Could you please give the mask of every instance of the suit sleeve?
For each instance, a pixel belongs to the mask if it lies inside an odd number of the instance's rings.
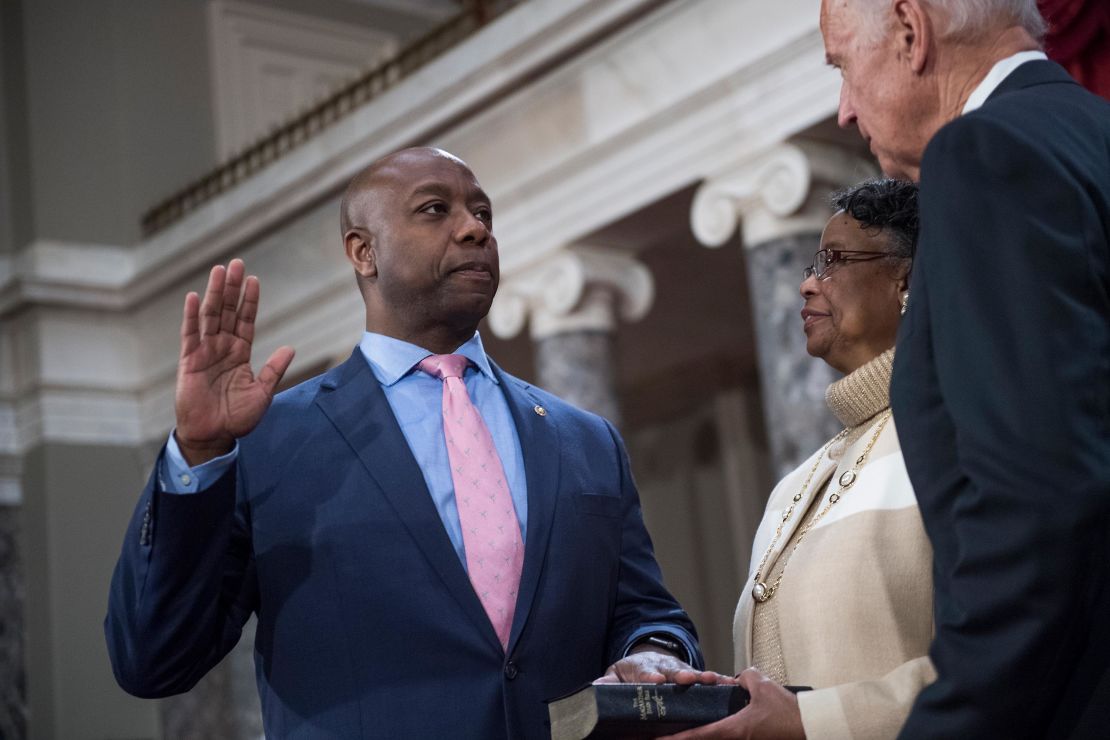
[[[1096,626],[1084,623],[1104,566],[1096,561],[1105,550],[1108,419],[1105,300],[1092,265],[1105,240],[1089,194],[1077,175],[1031,135],[998,119],[972,115],[947,125],[931,142],[922,164],[922,232],[916,268],[928,290],[928,316],[940,406],[955,432],[955,469],[933,471],[935,488],[953,503],[930,524],[951,529],[956,552],[938,553],[936,637],[930,652],[940,678],[921,694],[902,737],[932,737],[940,726],[952,737],[993,737],[1005,728],[1024,734],[1057,703],[1077,639]]]
[[[257,588],[244,508],[236,505],[236,465],[207,489],[191,495],[168,493],[158,485],[160,459],[134,511],[112,579],[105,630],[109,655],[117,682],[127,693],[146,698],[162,697],[187,691],[237,643],[243,626],[257,605]]]
[[[619,436],[610,424],[605,422],[619,454],[623,519],[621,546],[620,572],[613,615],[611,619],[608,662],[612,664],[625,655],[630,647],[639,639],[654,632],[667,634],[684,643],[691,657],[690,663],[699,669],[704,666],[704,660],[699,648],[695,628],[686,613],[663,584],[661,571],[655,559],[651,539],[644,525],[638,493],[631,475],[627,453]]]

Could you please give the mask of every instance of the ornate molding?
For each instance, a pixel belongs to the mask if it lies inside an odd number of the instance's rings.
[[[131,312],[73,310],[70,306],[37,306],[0,320],[0,455],[22,455],[42,442],[133,446],[162,438],[174,422],[173,405],[179,306],[187,288],[200,288],[204,277],[198,275],[195,282],[176,285],[166,296]],[[298,350],[290,377],[349,353],[360,335],[365,313],[347,266],[327,246],[305,247],[311,240],[311,229],[301,229],[297,254],[287,248],[288,240],[277,239],[244,254],[253,272],[262,275],[266,300],[257,327],[254,356],[255,366],[280,344],[291,344]],[[297,273],[296,290],[278,276]],[[306,262],[315,266],[313,271],[301,269]]]
[[[221,157],[229,157],[296,113],[396,52],[399,40],[391,34],[236,0],[214,0],[209,6],[209,25],[212,79],[219,146]]]
[[[804,232],[821,231],[829,216],[826,200],[829,191],[876,174],[878,169],[871,163],[842,148],[817,142],[795,140],[776,145],[764,152],[732,166],[705,180],[696,192],[691,208],[691,227],[696,238],[705,246],[718,247],[729,241],[740,225],[745,246],[752,247],[770,240]]]
[[[433,142],[467,157],[498,207],[498,234],[505,274],[527,266],[651,202],[721,171],[722,151],[741,161],[835,113],[839,78],[827,68],[815,14],[801,11],[810,0],[789,0],[769,6],[752,0],[707,0],[697,3],[667,3],[668,12],[654,12],[661,0],[529,0],[528,13],[508,12],[472,42],[448,53],[421,72],[159,234],[136,245],[98,245],[99,255],[85,254],[86,245],[44,241],[27,248],[32,258],[0,258],[0,317],[36,303],[129,311],[218,261],[226,260],[301,212],[334,197],[359,169],[383,154],[440,130]],[[521,86],[535,71],[600,33],[603,40],[539,79]],[[634,84],[639,59],[670,59],[651,86]],[[711,28],[743,28],[720,43]],[[607,37],[601,32],[624,23],[637,30]],[[713,64],[685,51],[692,47],[711,55]],[[532,140],[542,131],[543,147]]]
[[[392,11],[435,21],[450,17],[453,13],[457,13],[460,3],[455,0],[360,0],[363,4],[381,8]]]
[[[649,269],[628,254],[608,248],[578,244],[564,249],[525,269],[517,271],[502,283],[489,316],[490,327],[498,337],[507,338],[515,337],[529,322],[531,337],[538,339],[573,331],[614,331],[618,317],[633,322],[647,314],[654,297],[654,281]]]

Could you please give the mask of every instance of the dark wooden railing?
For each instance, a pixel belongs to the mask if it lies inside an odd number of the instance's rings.
[[[423,36],[406,45],[396,54],[258,140],[211,171],[153,207],[141,217],[143,236],[150,236],[167,227],[259,171],[361,106],[373,100],[430,61],[454,47],[506,11],[525,0],[468,0],[461,11]]]

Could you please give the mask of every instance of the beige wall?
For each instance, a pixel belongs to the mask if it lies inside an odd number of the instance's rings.
[[[33,239],[128,245],[139,241],[142,212],[217,165],[206,2],[199,0],[4,0],[0,15],[0,207],[0,250],[10,243],[17,249]],[[256,0],[256,4],[374,28],[408,38],[426,30],[434,19],[337,0]]]
[[[28,160],[26,144],[25,91],[23,77],[22,12],[18,0],[6,0],[0,3],[0,254],[14,250],[17,245],[25,243],[29,238],[31,220]]]
[[[110,669],[103,630],[111,574],[129,518],[142,487],[152,456],[149,451],[127,447],[48,444],[36,447],[24,459],[24,561],[26,569],[26,600],[25,609],[30,737],[34,739],[96,740],[110,738],[153,738],[158,736],[158,703],[129,697],[117,686]]]
[[[22,0],[27,123],[35,238],[124,245],[137,241],[142,211],[215,163],[204,3],[186,0],[82,2],[71,0]]]

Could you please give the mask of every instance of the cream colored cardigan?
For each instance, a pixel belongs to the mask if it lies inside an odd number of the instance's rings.
[[[802,720],[808,738],[895,738],[920,690],[935,679],[935,672],[926,654],[932,637],[932,550],[925,533],[891,419],[880,434],[856,482],[805,537],[791,557],[775,596],[778,638],[789,684],[812,686],[816,690],[798,694]],[[830,405],[848,426],[859,426],[845,441],[830,447],[807,491],[768,559],[764,572],[777,572],[776,561],[788,546],[814,495],[822,497],[817,505],[823,508],[835,484],[826,491],[824,483],[850,469],[872,436],[877,412],[887,407],[892,350],[830,387]],[[753,619],[752,579],[783,515],[817,459],[820,450],[775,486],[755,538],[749,575],[734,616],[735,671],[739,672],[751,664]]]

